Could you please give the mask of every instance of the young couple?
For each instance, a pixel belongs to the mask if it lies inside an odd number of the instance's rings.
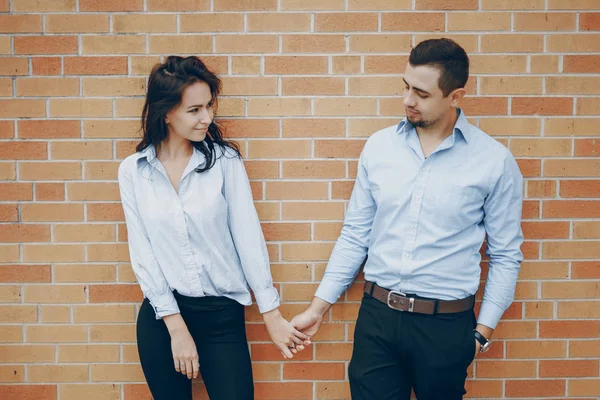
[[[520,264],[522,177],[514,159],[506,148],[469,123],[460,107],[468,77],[469,58],[459,45],[446,38],[422,41],[412,50],[404,75],[405,120],[370,136],[360,156],[356,181],[342,229],[319,288],[308,310],[288,321],[279,314],[279,297],[271,278],[268,255],[244,166],[236,145],[224,139],[215,119],[221,82],[197,57],[169,57],[151,71],[142,118],[143,137],[134,154],[124,160],[119,169],[119,184],[127,224],[131,263],[145,297],[138,314],[137,342],[142,367],[154,400],[191,400],[191,378],[201,374],[211,400],[242,400],[254,398],[252,371],[245,329],[244,306],[251,305],[251,289],[272,340],[286,359],[309,346],[329,308],[351,284],[364,260],[365,287],[354,336],[355,345],[349,368],[351,393],[354,400],[407,400],[413,389],[420,400],[463,399],[467,368],[479,351],[488,351],[493,330],[513,298]],[[481,274],[479,250],[486,234],[489,271],[478,321],[472,309]]]

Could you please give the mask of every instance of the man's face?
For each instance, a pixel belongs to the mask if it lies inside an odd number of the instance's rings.
[[[440,72],[438,68],[426,65],[420,66],[413,66],[408,63],[404,75],[404,79],[405,85],[403,99],[406,115],[409,122],[418,127],[425,128],[435,126],[438,121],[452,108],[452,95],[444,97],[443,93],[438,84],[440,76]]]

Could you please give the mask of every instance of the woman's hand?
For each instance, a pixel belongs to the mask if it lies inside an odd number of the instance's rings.
[[[310,338],[306,335],[294,328],[292,324],[282,317],[278,309],[273,310],[263,314],[263,318],[272,341],[281,352],[284,358],[292,359],[294,354],[304,349],[304,341],[310,342]]]
[[[169,331],[171,338],[171,345],[175,369],[188,377],[188,379],[197,378],[199,371],[198,355],[195,343],[180,314],[175,314],[163,317]]]

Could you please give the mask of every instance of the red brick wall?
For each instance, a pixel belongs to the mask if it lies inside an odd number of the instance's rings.
[[[477,359],[470,371],[469,396],[476,398],[600,398],[600,1],[593,0],[0,0],[0,399],[118,400],[148,399],[136,353],[134,322],[141,295],[128,262],[126,234],[116,180],[118,162],[133,151],[148,69],[168,53],[199,54],[224,78],[224,93],[218,114],[229,121],[229,132],[242,146],[271,256],[273,276],[281,291],[284,315],[290,317],[304,308],[315,290],[339,230],[355,174],[357,157],[366,138],[377,129],[394,124],[402,117],[402,73],[411,45],[429,37],[452,36],[472,55],[472,73],[464,108],[471,121],[512,149],[526,178],[524,211],[525,257],[514,303],[497,329],[493,351]],[[255,306],[248,310],[248,328],[255,370],[257,399],[349,399],[346,371],[352,345],[351,340],[361,292],[358,282],[332,310],[314,345],[294,361],[284,362],[270,343]]]

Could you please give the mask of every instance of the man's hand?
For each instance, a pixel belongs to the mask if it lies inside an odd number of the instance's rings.
[[[267,329],[272,341],[285,358],[293,359],[293,354],[296,354],[298,350],[302,350],[305,342],[309,337],[295,328],[292,324],[282,317],[278,309],[274,309],[274,310],[264,313],[263,316]]]
[[[331,306],[331,304],[317,297],[314,297],[312,302],[306,311],[294,317],[291,322],[294,327],[307,335],[311,339],[315,336],[318,331],[323,320],[324,316]]]

